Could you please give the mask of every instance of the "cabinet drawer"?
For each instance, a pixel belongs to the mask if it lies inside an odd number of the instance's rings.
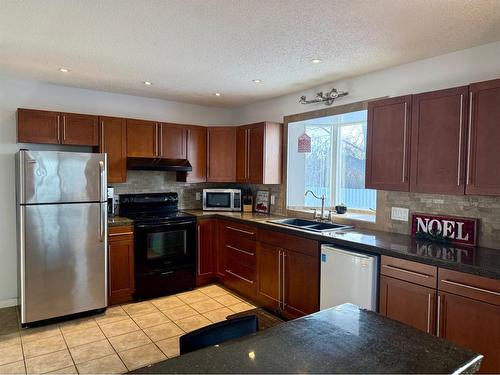
[[[226,239],[226,248],[229,249],[237,250],[242,253],[248,253],[248,255],[255,255],[256,249],[256,241],[237,235],[239,234],[228,233]]]
[[[491,279],[486,277],[478,276],[439,268],[439,290],[467,297],[492,304],[500,306],[500,280]]]
[[[319,257],[319,246],[317,241],[306,239],[301,237],[288,235],[278,232],[259,229],[258,234],[258,241],[266,243],[275,246],[279,248],[283,248],[291,250],[307,255],[312,256]]]
[[[380,273],[383,275],[388,276],[413,283],[431,288],[437,288],[437,267],[432,266],[386,256],[381,256],[381,269]]]
[[[256,228],[252,226],[247,225],[234,222],[226,222],[224,223],[225,227],[225,231],[227,236],[232,235],[230,234],[235,235],[243,237],[254,240],[256,239]]]
[[[134,233],[134,229],[133,226],[120,226],[116,227],[109,227],[108,230],[108,235],[109,241],[118,240],[122,240],[127,237],[132,237]]]
[[[254,267],[244,264],[234,257],[228,256],[227,263],[227,268],[226,272],[230,273],[245,280],[250,283],[254,283],[256,278],[255,265]]]
[[[256,258],[255,254],[250,253],[240,249],[226,245],[226,252],[227,256],[228,264],[240,264],[244,266],[255,270],[256,266]]]

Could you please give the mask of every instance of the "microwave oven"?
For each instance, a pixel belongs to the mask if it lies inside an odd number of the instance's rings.
[[[203,210],[222,211],[241,211],[242,205],[241,189],[215,189],[203,189]]]

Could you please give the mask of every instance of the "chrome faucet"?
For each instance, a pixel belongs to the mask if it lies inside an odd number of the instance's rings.
[[[313,191],[309,190],[308,189],[305,193],[305,197],[306,196],[310,193],[312,194],[314,198],[321,200],[321,205],[320,220],[323,220],[324,216],[325,197],[325,195],[323,195],[320,197],[317,196]],[[316,219],[316,214],[314,214],[314,219]]]

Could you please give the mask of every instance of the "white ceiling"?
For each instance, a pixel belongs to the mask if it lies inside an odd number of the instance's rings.
[[[0,0],[0,72],[58,84],[217,106],[236,106],[305,89],[324,83],[432,56],[500,40],[500,0],[113,0]],[[71,71],[65,74],[58,71],[59,67],[68,67]],[[313,58],[323,59],[321,64],[311,64]],[[148,88],[142,83],[147,79],[154,84]],[[255,84],[252,79],[262,79],[263,83]],[[213,96],[214,92],[222,92],[222,97]]]

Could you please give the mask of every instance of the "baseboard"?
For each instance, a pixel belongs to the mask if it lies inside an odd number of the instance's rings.
[[[13,306],[17,306],[18,304],[18,299],[16,298],[12,298],[14,299],[10,299],[0,300],[0,308],[10,307]]]

